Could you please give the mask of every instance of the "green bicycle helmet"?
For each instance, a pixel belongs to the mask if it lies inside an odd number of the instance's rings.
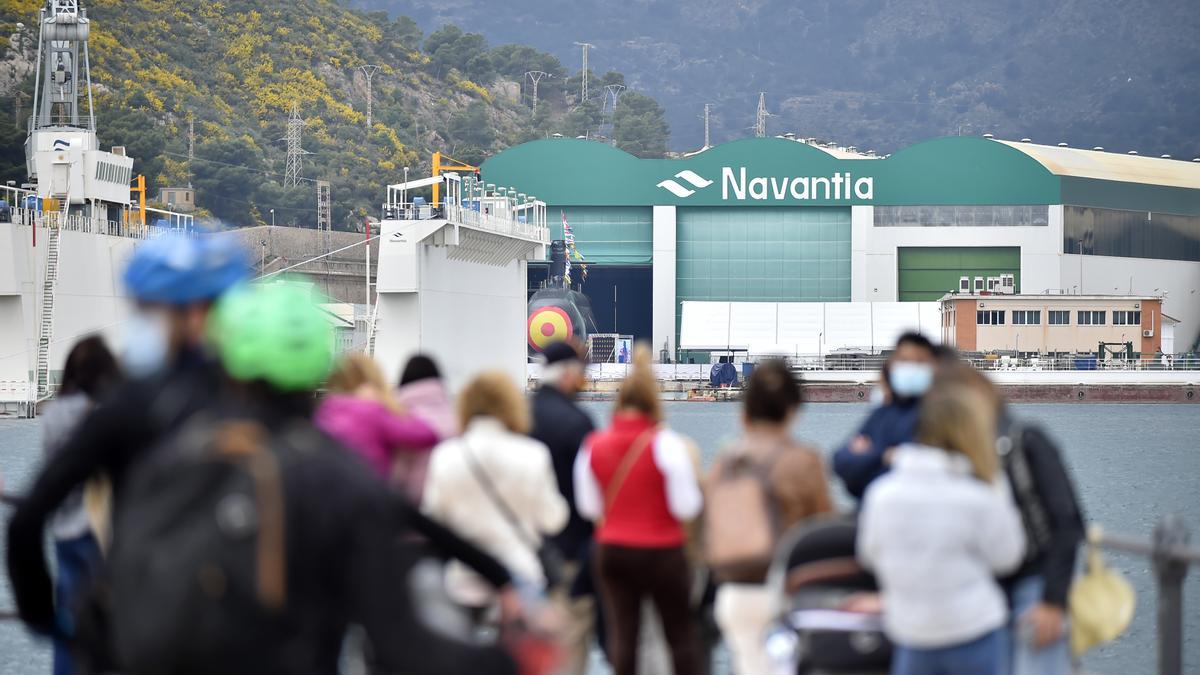
[[[332,326],[318,304],[310,285],[291,281],[242,285],[229,291],[217,302],[208,327],[211,340],[227,373],[235,379],[243,381],[262,380],[279,390],[288,392],[314,390],[326,379],[332,366],[334,337]]]

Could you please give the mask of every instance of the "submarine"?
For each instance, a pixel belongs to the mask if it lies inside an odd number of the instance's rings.
[[[582,282],[567,281],[568,256],[565,240],[553,240],[550,245],[550,268],[548,277],[543,286],[532,295],[528,304],[527,339],[531,356],[538,356],[549,344],[565,340],[576,341],[580,344],[587,344],[589,337],[597,332],[596,323],[590,300],[582,291]]]

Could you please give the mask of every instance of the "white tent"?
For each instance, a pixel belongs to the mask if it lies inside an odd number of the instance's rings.
[[[827,353],[840,349],[875,351],[891,347],[902,332],[919,331],[937,343],[941,338],[941,317],[938,303],[893,302],[783,303],[684,301],[679,348],[693,350],[739,350],[761,355],[778,354],[811,355]]]

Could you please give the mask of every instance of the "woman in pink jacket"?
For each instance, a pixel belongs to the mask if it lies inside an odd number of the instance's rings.
[[[434,428],[441,441],[458,436],[460,432],[456,409],[446,391],[440,371],[434,361],[428,356],[417,354],[410,358],[406,364],[401,376],[396,396],[401,405],[414,416],[424,421]]]
[[[409,414],[394,400],[376,364],[364,354],[353,354],[344,358],[328,381],[329,394],[318,407],[314,420],[318,427],[361,456],[382,479],[392,481],[415,503],[419,503],[429,453],[438,440],[438,435],[427,423]]]

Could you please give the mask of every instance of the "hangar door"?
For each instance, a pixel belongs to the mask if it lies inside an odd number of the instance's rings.
[[[848,301],[850,297],[851,220],[849,207],[710,207],[706,208],[679,208],[677,212],[677,300],[752,301]]]
[[[900,247],[898,251],[898,301],[936,301],[946,294],[958,290],[960,277],[997,277],[1003,274],[1016,274],[1016,292],[1021,292],[1020,247]]]

